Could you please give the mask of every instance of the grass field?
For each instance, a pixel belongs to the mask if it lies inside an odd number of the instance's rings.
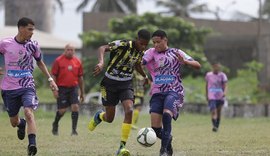
[[[218,155],[235,156],[233,155],[241,156],[270,155],[270,118],[226,118],[221,121],[221,126],[219,132],[215,133],[211,131],[210,117],[205,115],[196,115],[183,113],[177,122],[173,122],[173,132],[174,138],[173,143],[175,156],[214,156]],[[118,116],[112,124],[104,123],[98,126],[94,132],[87,131],[87,126],[90,116],[80,116],[78,127],[79,136],[71,136],[71,126],[70,113],[65,114],[60,123],[59,132],[59,136],[53,136],[51,133],[51,125],[55,112],[49,112],[37,111],[36,116],[38,128],[37,140],[38,146],[38,156],[113,156],[119,145],[120,127],[123,116]],[[0,156],[22,156],[26,155],[27,138],[22,141],[17,139],[16,132],[17,129],[10,126],[6,111],[0,114]],[[150,148],[144,148],[136,142],[136,135],[137,131],[132,130],[127,146],[133,156],[157,156],[159,152],[160,140]],[[148,114],[143,114],[140,118],[138,126],[145,127],[150,125]]]

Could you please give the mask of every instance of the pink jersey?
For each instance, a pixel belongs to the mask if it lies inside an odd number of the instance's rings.
[[[33,76],[32,74],[34,69],[34,65],[33,58],[35,58],[35,60],[40,61],[41,59],[41,52],[40,47],[39,47],[37,42],[29,40],[28,42],[22,43],[18,42],[15,38],[9,37],[11,38],[7,38],[0,41],[0,54],[4,56],[5,66],[5,71],[4,76],[2,80],[1,87],[2,90],[13,90],[21,88],[30,88],[28,87],[34,88],[34,81]]]
[[[228,80],[226,74],[222,72],[217,72],[219,73],[215,74],[211,71],[206,74],[205,79],[207,83],[208,95],[207,95],[209,100],[223,100],[224,96],[223,98],[224,89],[224,85]]]
[[[183,65],[179,61],[177,57],[176,53],[178,53],[186,59],[189,60],[193,60],[191,57],[184,52],[179,49],[174,48],[170,48],[168,49],[164,52],[158,52],[153,48],[149,48],[145,53],[143,57],[144,65],[146,62],[146,67],[151,75],[153,82],[150,93],[152,95],[156,93],[164,92],[169,91],[174,91],[181,95],[182,96],[184,96],[184,89],[182,83],[182,81],[180,75],[180,67]]]

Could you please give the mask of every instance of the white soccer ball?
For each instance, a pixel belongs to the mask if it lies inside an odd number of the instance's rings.
[[[147,128],[141,128],[137,134],[137,142],[144,146],[145,147],[149,147],[156,143],[157,137],[155,132],[152,128],[148,127],[145,127]]]

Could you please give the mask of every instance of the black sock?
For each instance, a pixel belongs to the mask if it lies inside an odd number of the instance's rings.
[[[79,114],[78,112],[72,112],[71,116],[72,120],[72,130],[75,131],[76,131],[77,127],[77,125]]]
[[[28,135],[29,145],[36,145],[36,135],[34,134],[30,134]]]
[[[220,122],[220,118],[217,118],[216,122],[216,126],[218,129]]]
[[[62,116],[58,110],[56,113],[56,114],[55,118],[54,123],[58,125],[58,123],[63,115]]]
[[[166,113],[163,113],[162,121],[163,123],[163,127],[162,140],[161,145],[162,143],[162,147],[167,148],[168,145],[170,140],[171,134],[171,128],[172,130],[171,124],[172,118],[170,114],[165,112]]]
[[[157,137],[160,139],[162,139],[162,128],[161,127],[157,128],[153,127],[152,128],[155,132]]]
[[[212,119],[212,123],[213,127],[217,127],[217,120],[216,119]]]
[[[25,119],[20,118],[20,123],[16,126],[20,128],[21,128],[25,127],[26,123]]]

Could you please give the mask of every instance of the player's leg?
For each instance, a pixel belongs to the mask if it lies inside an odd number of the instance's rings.
[[[164,97],[166,97],[162,94],[155,94],[151,97],[150,104],[151,122],[151,126],[155,132],[158,138],[162,140],[163,131],[162,124],[163,113],[164,105]],[[167,153],[167,149],[161,146],[160,151],[160,155],[165,154]]]
[[[78,91],[78,87],[73,87],[75,88],[71,88],[71,92],[69,92],[69,103],[71,103],[71,115],[72,127],[72,131],[71,135],[78,135],[77,129],[77,125],[79,116],[79,102],[78,95],[79,97]]]
[[[71,135],[78,135],[77,129],[77,125],[79,116],[79,104],[71,104],[71,113],[72,127],[72,131]]]
[[[35,90],[33,89],[25,89],[25,91],[22,97],[22,101],[24,108],[24,113],[27,124],[28,142],[29,140],[28,149],[28,155],[34,155],[37,153],[36,140],[36,129],[37,131],[36,124],[34,114],[34,110],[37,109],[38,103],[38,102]]]
[[[11,91],[7,90],[2,90],[2,98],[10,119],[10,124],[11,122],[12,127],[18,127],[17,134],[18,138],[21,140],[23,140],[25,137],[25,131],[26,123],[25,119],[21,118],[20,119],[18,114],[20,109],[22,105],[21,98],[22,93],[23,93],[22,89],[18,89],[18,90]]]
[[[90,121],[88,125],[88,129],[91,131],[93,131],[96,127],[98,125],[103,121],[110,123],[114,120],[115,112],[116,105],[118,104],[119,100],[117,92],[112,92],[110,88],[108,89],[103,85],[101,85],[102,105],[103,104],[105,108],[105,111],[101,110],[97,111],[94,116]]]
[[[140,97],[135,97],[134,102],[134,107],[132,119],[132,129],[138,129],[138,127],[136,125],[138,121],[139,115],[140,111],[141,113],[142,107],[143,102],[142,104],[142,98]]]
[[[213,128],[212,129],[213,132],[217,132],[218,128],[217,130],[217,104],[216,100],[209,100],[209,105],[211,113],[211,119]]]
[[[164,106],[162,120],[163,127],[162,140],[162,148],[166,149],[167,151],[167,155],[170,156],[173,154],[172,141],[172,134],[171,136],[172,130],[172,118],[174,117],[175,121],[176,120],[178,116],[179,110],[177,107],[179,105],[182,103],[183,103],[181,99],[180,101],[180,97],[178,93],[174,92],[170,92],[165,93],[166,96],[164,102]]]
[[[127,89],[119,91],[119,99],[121,100],[124,111],[124,120],[121,127],[121,139],[119,148],[117,152],[117,155],[130,155],[129,151],[125,148],[126,143],[128,139],[131,129],[132,118],[133,112],[134,94],[132,87],[132,82],[130,81],[129,83],[125,83],[123,86]]]
[[[33,109],[29,107],[25,107],[24,112],[26,120],[28,126],[27,127],[28,138],[29,142],[28,147],[28,155],[35,155],[37,153],[36,140],[36,124],[34,116]]]
[[[57,99],[57,110],[54,121],[53,120],[52,127],[52,134],[54,135],[58,135],[58,132],[59,122],[64,115],[66,111],[68,106],[69,106],[68,99],[68,94],[67,90],[63,87],[59,87],[59,89],[58,93],[59,97]]]
[[[217,106],[217,120],[216,123],[217,121],[216,125],[218,129],[219,128],[221,117],[221,113],[224,103],[224,101],[223,100],[219,100]]]

